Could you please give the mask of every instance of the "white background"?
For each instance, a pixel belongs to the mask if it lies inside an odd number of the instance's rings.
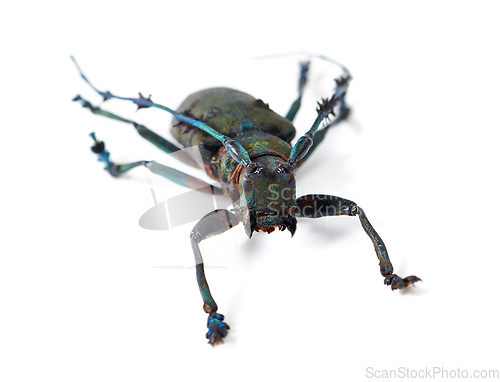
[[[498,8],[493,1],[345,2],[328,1],[248,2],[96,2],[26,2],[2,4],[0,14],[1,48],[0,70],[2,139],[0,290],[0,380],[5,381],[187,381],[196,378],[211,381],[283,380],[350,381],[366,380],[366,369],[445,367],[451,369],[500,369],[498,358],[499,324],[498,168],[500,63],[498,55]],[[79,77],[69,58],[72,53],[97,86],[127,96],[152,92],[154,100],[174,108],[191,92],[210,86],[233,86],[261,98],[282,115],[296,95],[297,57],[251,61],[256,56],[304,50],[334,57],[350,68],[354,78],[347,98],[353,109],[351,120],[330,132],[320,149],[298,174],[299,193],[326,192],[349,198],[362,206],[388,246],[397,274],[420,276],[424,282],[401,293],[383,285],[373,247],[356,218],[341,217],[301,222],[292,241],[288,233],[258,234],[249,242],[241,227],[202,244],[210,287],[231,328],[224,345],[213,348],[205,343],[206,319],[196,283],[188,237],[193,222],[168,231],[146,231],[138,225],[140,215],[152,206],[151,185],[161,200],[187,192],[183,187],[155,178],[141,168],[120,179],[109,178],[90,150],[90,130],[106,141],[115,162],[151,159],[174,166],[177,162],[140,138],[131,127],[91,114],[70,101],[78,93],[99,104],[100,100]],[[306,131],[314,118],[315,101],[330,92],[335,68],[315,61],[311,68],[311,79],[296,126],[300,134]],[[135,111],[132,105],[110,100],[105,107],[149,125],[160,134],[168,135],[169,115],[157,110]]]

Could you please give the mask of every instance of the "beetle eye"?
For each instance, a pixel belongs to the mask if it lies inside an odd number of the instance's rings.
[[[262,171],[262,167],[254,163],[251,163],[248,167],[247,172],[250,174],[257,174],[261,172]]]
[[[284,174],[291,173],[291,166],[287,164],[280,164],[277,169],[277,172],[281,174]]]

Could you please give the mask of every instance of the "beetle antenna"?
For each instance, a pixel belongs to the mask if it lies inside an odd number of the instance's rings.
[[[106,101],[113,98],[123,100],[130,101],[137,105],[138,109],[143,108],[155,107],[166,111],[175,116],[179,113],[165,106],[154,103],[151,99],[151,95],[146,98],[139,92],[139,98],[127,97],[123,97],[112,94],[110,91],[102,91],[96,88],[88,79],[81,69],[75,58],[72,55],[71,58],[83,80],[96,92],[103,97],[103,100]]]
[[[151,95],[146,98],[139,92],[139,98],[117,96],[108,91],[100,91],[92,84],[84,74],[77,62],[75,58],[72,55],[71,58],[83,80],[96,92],[103,97],[104,102],[105,101],[113,98],[132,102],[137,105],[138,109],[153,107],[166,111],[174,116],[180,122],[185,122],[196,127],[217,139],[225,146],[230,156],[238,162],[246,167],[252,162],[247,152],[239,142],[219,132],[203,122],[187,116],[174,110],[160,104],[154,103],[151,98]]]
[[[336,60],[327,56],[321,54],[317,54],[303,51],[296,51],[294,52],[290,52],[259,56],[252,57],[252,59],[260,60],[261,59],[267,59],[283,57],[298,55],[302,55],[306,56],[308,60],[314,58],[322,60],[333,64],[337,66],[344,72],[344,76],[351,77],[350,72],[343,64]]]

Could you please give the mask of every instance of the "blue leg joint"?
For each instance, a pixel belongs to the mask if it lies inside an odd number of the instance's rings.
[[[223,342],[222,339],[226,336],[228,331],[231,328],[227,324],[223,322],[224,318],[222,314],[217,313],[213,313],[209,315],[207,322],[208,331],[206,337],[209,341],[208,343],[212,345],[218,342]]]

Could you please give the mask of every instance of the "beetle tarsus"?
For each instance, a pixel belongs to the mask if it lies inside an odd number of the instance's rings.
[[[208,332],[206,333],[206,337],[209,341],[207,342],[212,345],[212,346],[220,342],[221,343],[223,342],[223,338],[227,335],[227,333],[230,328],[224,321],[224,315],[214,312],[209,315],[207,322]]]
[[[415,276],[410,276],[403,278],[402,278],[395,274],[391,274],[386,277],[384,281],[385,285],[390,285],[392,290],[401,289],[402,289],[417,282],[422,281],[419,277]]]
[[[95,153],[98,157],[98,161],[106,163],[105,169],[111,176],[116,177],[120,176],[121,174],[139,166],[145,166],[150,162],[143,160],[130,163],[117,164],[110,160],[110,153],[106,150],[105,143],[97,139],[93,131],[90,135],[94,143],[91,147],[91,151]]]
[[[106,150],[105,145],[106,144],[102,141],[97,140],[97,139],[94,132],[91,132],[89,135],[95,143],[91,146],[91,151],[97,155],[98,155],[98,161],[104,162],[108,165],[112,164],[112,163],[109,158],[110,157],[110,153]]]

